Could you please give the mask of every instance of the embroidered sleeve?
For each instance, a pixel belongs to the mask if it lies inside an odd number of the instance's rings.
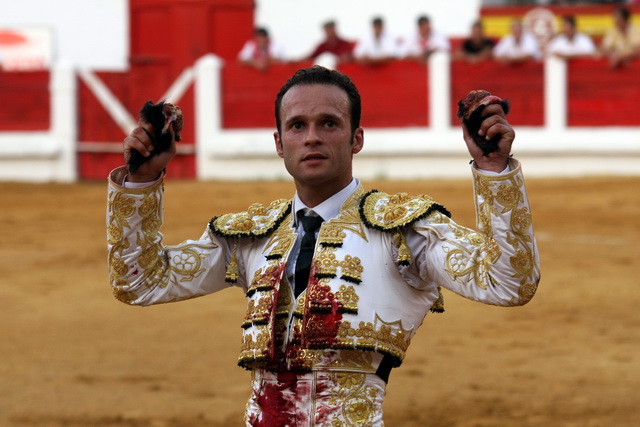
[[[511,172],[495,176],[486,176],[474,170],[474,189],[476,201],[477,231],[460,225],[438,212],[415,224],[411,231],[406,232],[407,243],[416,259],[415,265],[423,282],[433,282],[468,298],[490,304],[512,306],[525,304],[533,297],[540,279],[539,256],[534,236],[530,209],[519,163],[512,159]]]
[[[229,286],[225,281],[225,269],[231,256],[227,242],[212,235],[207,230],[199,240],[186,241],[178,245],[170,246],[163,245],[163,237],[160,231],[162,220],[163,189],[161,180],[149,187],[138,189],[123,188],[110,179],[108,191],[107,216],[108,259],[110,280],[115,297],[122,302],[134,305],[147,305],[177,301],[208,294]],[[118,175],[118,169],[113,174]]]

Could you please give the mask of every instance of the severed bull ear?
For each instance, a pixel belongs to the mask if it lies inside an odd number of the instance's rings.
[[[169,102],[162,101],[156,104],[151,101],[147,101],[140,111],[140,120],[153,126],[153,132],[148,132],[145,130],[153,143],[154,149],[149,157],[145,157],[137,151],[133,150],[128,162],[128,167],[131,172],[135,173],[141,165],[151,157],[166,151],[171,147],[171,135],[168,130],[171,125],[173,129],[176,141],[181,141],[181,133],[183,126],[182,110],[177,106]]]
[[[483,111],[486,106],[493,104],[500,104],[507,115],[510,109],[510,102],[506,99],[504,100],[497,96],[493,95],[489,92],[484,90],[475,90],[468,93],[466,97],[458,102],[458,110],[457,115],[465,125],[474,141],[482,150],[485,156],[498,149],[498,143],[500,139],[500,135],[494,136],[490,141],[478,134],[481,124],[488,116],[483,116]]]

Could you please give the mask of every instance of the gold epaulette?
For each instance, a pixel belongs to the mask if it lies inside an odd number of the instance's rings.
[[[359,212],[362,220],[367,227],[384,231],[396,231],[426,217],[434,211],[438,211],[450,217],[449,211],[441,205],[436,203],[432,198],[426,195],[411,196],[406,193],[399,193],[392,195],[372,190],[361,199]]]
[[[209,222],[209,227],[212,232],[218,235],[229,238],[260,238],[268,235],[278,227],[291,211],[291,201],[284,199],[278,199],[266,206],[258,203],[251,205],[246,212],[225,214],[214,218]]]

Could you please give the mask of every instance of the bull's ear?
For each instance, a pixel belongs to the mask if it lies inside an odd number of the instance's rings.
[[[505,115],[509,113],[510,109],[510,103],[508,99],[504,99],[501,103],[502,108],[505,114]]]

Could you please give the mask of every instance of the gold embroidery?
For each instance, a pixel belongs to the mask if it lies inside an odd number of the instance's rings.
[[[410,249],[407,244],[404,236],[401,230],[397,230],[393,236],[393,241],[395,245],[398,250],[397,260],[396,261],[398,265],[403,265],[407,266],[410,265],[411,259],[411,254]]]
[[[375,372],[373,365],[373,353],[368,351],[341,349],[338,357],[337,357],[326,366],[331,367],[347,368],[351,370],[357,370],[369,372]]]
[[[295,242],[295,236],[290,226],[291,220],[285,223],[275,232],[271,235],[266,245],[263,253],[269,251],[267,257],[269,259],[276,259],[281,258],[288,252]],[[286,228],[289,231],[285,231]]]
[[[356,283],[360,283],[362,280],[363,267],[360,258],[346,255],[343,261],[338,264],[341,268],[341,279],[351,282]]]
[[[328,222],[321,229],[318,238],[323,244],[333,246],[341,246],[346,235],[343,230],[343,226],[340,224],[336,224]]]
[[[247,307],[247,311],[243,325],[242,323],[243,328],[247,328],[253,324],[266,324],[269,320],[273,304],[273,292],[266,292],[261,297],[249,300]]]
[[[267,235],[280,225],[290,211],[291,205],[291,201],[280,199],[272,202],[267,206],[258,203],[251,205],[246,212],[226,214],[215,218],[210,222],[210,227],[213,232],[228,237],[262,237]]]
[[[236,283],[239,277],[239,270],[237,262],[237,252],[238,242],[236,239],[233,246],[231,258],[226,270],[225,275],[225,282]]]
[[[262,268],[258,269],[255,273],[251,284],[247,292],[247,296],[249,297],[256,291],[272,289],[276,288],[280,281],[285,267],[285,263],[274,263]]]
[[[449,227],[458,238],[471,244],[468,249],[465,245],[449,241],[450,246],[444,248],[446,255],[446,270],[454,280],[464,283],[474,281],[480,288],[485,289],[492,285],[491,276],[494,264],[502,257],[502,250],[493,236],[492,216],[509,214],[510,230],[506,232],[504,241],[512,248],[509,263],[514,272],[512,277],[520,277],[520,286],[517,297],[510,301],[512,305],[522,304],[530,299],[535,292],[536,285],[531,283],[535,267],[532,239],[529,234],[532,222],[523,191],[524,182],[518,174],[511,174],[497,178],[489,178],[476,173],[474,179],[474,188],[479,201],[477,208],[477,221],[480,234],[466,228],[449,223]],[[480,250],[472,253],[470,248],[480,248]]]
[[[337,274],[337,268],[340,264],[335,255],[336,247],[319,247],[313,260],[314,266],[314,272],[316,277],[335,277]]]
[[[368,241],[365,231],[365,229],[359,216],[357,209],[355,207],[350,209],[341,211],[340,215],[326,223],[326,226],[334,227],[343,231],[348,231],[360,237],[365,241]],[[336,245],[341,246],[342,240],[338,241],[337,236],[330,236],[335,238]],[[319,240],[322,243],[324,235],[320,233]],[[341,234],[338,236],[344,239],[346,235]]]
[[[108,201],[108,236],[110,247],[109,255],[110,275],[114,296],[123,302],[130,303],[138,299],[138,295],[129,289],[134,280],[149,288],[153,286],[163,288],[170,284],[176,285],[193,280],[205,271],[201,263],[217,245],[212,243],[208,244],[197,243],[185,244],[175,247],[163,247],[159,231],[161,224],[161,208],[160,197],[161,185],[156,185],[148,189],[129,192],[117,191],[110,191]],[[140,254],[130,266],[123,258],[123,253],[133,245],[140,248]],[[130,233],[132,227],[130,223],[135,218],[139,223],[138,233]]]
[[[425,195],[415,196],[410,196],[406,193],[400,193],[393,195],[377,192],[372,192],[365,195],[361,204],[361,213],[367,225],[373,228],[377,228],[383,230],[392,230],[406,226],[422,218],[430,213],[433,209],[437,209],[447,213],[445,209],[433,201],[430,197]]]
[[[268,325],[254,325],[251,330],[253,333],[246,332],[243,337],[243,341],[241,345],[241,349],[238,364],[243,367],[250,368],[252,362],[261,361],[266,361],[267,357],[267,349],[269,348],[270,336]]]
[[[332,427],[355,427],[371,425],[376,413],[376,398],[378,394],[378,390],[374,387],[366,385],[366,374],[349,372],[331,372],[330,377],[337,386],[335,392],[329,399],[329,405],[335,406],[339,404],[340,410],[340,414],[332,419]]]
[[[358,304],[359,298],[355,290],[354,286],[348,285],[340,285],[339,291],[335,293],[336,298],[342,306],[342,311],[346,312],[357,313],[358,309]]]
[[[409,337],[411,332],[403,329],[399,326],[400,321],[389,323],[382,322],[378,330],[374,325],[374,323],[361,321],[357,328],[352,327],[351,322],[343,320],[339,327],[338,334],[337,345],[341,348],[347,348],[369,350],[376,350],[382,353],[388,354],[396,358],[396,365],[399,365],[410,343]],[[395,325],[396,332],[393,334],[391,325]],[[376,314],[376,323],[381,320]]]

